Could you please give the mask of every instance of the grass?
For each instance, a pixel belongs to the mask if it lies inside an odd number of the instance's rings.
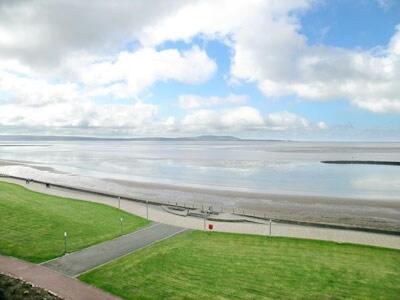
[[[35,287],[30,284],[15,278],[9,277],[0,273],[0,300],[12,299],[13,300],[62,300],[62,299],[40,288]]]
[[[82,280],[126,299],[288,299],[400,299],[400,251],[374,247],[318,241],[284,238],[268,238],[261,236],[219,233],[207,233],[195,231],[182,234],[126,256],[80,276]]]
[[[64,232],[68,232],[68,252],[76,251],[97,243],[115,238],[121,234],[120,217],[124,219],[123,233],[131,232],[147,224],[147,220],[130,214],[109,206],[95,203],[58,197],[30,191],[18,185],[0,182],[0,254],[16,257],[37,263],[42,262],[63,255],[64,251]]]

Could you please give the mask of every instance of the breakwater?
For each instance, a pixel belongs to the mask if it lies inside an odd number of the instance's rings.
[[[320,162],[330,164],[355,164],[374,165],[383,165],[400,166],[400,161],[381,161],[363,160],[325,160]]]

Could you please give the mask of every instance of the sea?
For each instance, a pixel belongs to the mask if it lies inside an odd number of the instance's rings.
[[[285,195],[305,195],[400,201],[400,166],[380,165],[362,165],[352,164],[342,165],[321,163],[325,160],[357,160],[400,161],[400,143],[350,142],[307,142],[273,141],[159,141],[89,140],[91,141],[0,141],[0,173],[44,180],[53,180],[69,185],[79,185],[83,182],[94,187],[102,182],[127,182],[160,184],[183,187],[204,188],[215,190],[241,191]],[[115,184],[114,189],[119,189]]]

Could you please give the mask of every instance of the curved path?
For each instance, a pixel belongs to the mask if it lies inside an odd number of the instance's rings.
[[[41,265],[36,265],[13,258],[0,255],[0,272],[23,280],[52,292],[65,299],[84,300],[120,299],[109,294],[70,277],[78,275],[100,265],[144,247],[153,243],[189,229],[203,230],[208,223],[212,222],[216,231],[291,237],[325,240],[379,246],[400,249],[400,236],[351,230],[276,223],[266,224],[242,223],[211,221],[189,216],[180,216],[169,213],[158,206],[146,206],[141,203],[125,200],[119,201],[115,198],[77,191],[73,191],[60,188],[46,188],[43,184],[31,183],[27,185],[21,180],[0,178],[0,180],[18,184],[31,190],[59,196],[75,198],[115,206],[120,204],[120,208],[128,212],[148,218],[159,223],[154,223],[148,227],[111,241],[105,242],[48,262]]]
[[[343,243],[350,243],[370,245],[398,249],[400,249],[400,236],[380,233],[366,232],[346,229],[324,228],[312,226],[277,223],[272,222],[271,231],[271,236],[281,236],[332,241]],[[148,212],[145,204],[140,203],[128,200],[120,200],[120,209],[146,218],[148,216],[150,220],[179,227],[198,230],[204,230],[206,223],[213,223],[215,231],[252,234],[265,235],[269,235],[269,224],[242,223],[211,221],[189,216],[180,216],[173,214],[167,212],[159,206],[155,206],[149,205]],[[0,180],[18,184],[31,190],[58,196],[74,198],[89,201],[106,204],[112,206],[118,207],[118,201],[116,198],[97,195],[91,193],[76,191],[53,187],[49,188],[42,184],[35,183],[25,184],[25,181],[14,179],[0,178]]]
[[[94,287],[88,285],[76,279],[69,277],[45,267],[27,262],[14,258],[0,255],[0,272],[13,277],[18,278],[49,291],[64,299],[73,300],[116,300],[120,298],[107,293]]]

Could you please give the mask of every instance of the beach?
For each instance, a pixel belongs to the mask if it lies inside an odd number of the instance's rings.
[[[298,222],[319,223],[393,231],[400,232],[400,168],[396,166],[322,164],[321,160],[332,159],[339,160],[355,158],[366,160],[383,160],[400,161],[399,143],[341,143],[247,142],[173,142],[61,142],[47,142],[30,144],[25,142],[0,145],[0,173],[86,189],[90,189],[149,201],[186,206],[209,207],[216,211],[233,212],[246,215]]]
[[[111,179],[98,179],[75,176],[71,186],[71,179],[64,180],[71,175],[59,173],[54,173],[49,169],[33,171],[31,167],[24,167],[28,178],[43,180],[40,176],[34,176],[46,172],[45,178],[50,182],[56,184],[63,184],[67,181],[70,186],[139,199],[174,205],[210,208],[218,212],[234,212],[245,215],[298,222],[318,223],[392,231],[400,232],[400,201],[390,200],[346,198],[338,198],[319,196],[272,194],[260,193],[245,191],[220,190],[207,188],[180,186],[163,184],[135,182]]]

